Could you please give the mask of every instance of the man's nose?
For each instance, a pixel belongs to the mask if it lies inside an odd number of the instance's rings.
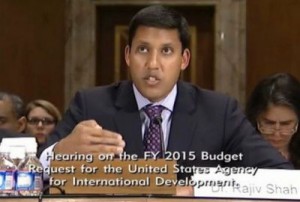
[[[151,69],[158,69],[159,67],[159,58],[158,51],[153,51],[149,54],[148,63],[148,68]]]

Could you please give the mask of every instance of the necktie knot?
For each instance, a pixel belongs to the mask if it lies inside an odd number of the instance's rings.
[[[161,114],[164,108],[162,105],[148,105],[143,108],[143,109],[145,113],[146,113],[150,120],[151,121],[152,121],[162,116],[161,115]]]

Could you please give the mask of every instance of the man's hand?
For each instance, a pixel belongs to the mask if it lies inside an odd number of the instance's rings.
[[[82,121],[82,122],[78,123],[71,133],[66,137],[57,143],[54,149],[54,153],[72,153],[76,152],[81,153],[105,153],[113,154],[117,155],[123,152],[125,145],[125,143],[120,134],[107,130],[103,129],[102,127],[98,125],[96,121],[92,120]]]

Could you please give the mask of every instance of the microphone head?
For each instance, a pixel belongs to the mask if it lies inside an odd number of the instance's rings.
[[[160,116],[158,116],[154,118],[153,123],[156,124],[161,124],[162,122],[162,117]]]

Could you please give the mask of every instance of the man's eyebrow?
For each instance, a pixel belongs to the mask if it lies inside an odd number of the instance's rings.
[[[139,40],[136,42],[140,45],[150,45],[150,43],[144,40]],[[161,47],[171,46],[174,44],[172,42],[169,42],[161,44]]]
[[[4,116],[0,116],[0,120],[2,121],[7,119],[8,118]]]
[[[166,43],[162,44],[163,47],[170,46],[172,46],[174,44],[170,42],[171,43]]]
[[[140,44],[145,45],[149,45],[150,43],[146,41],[142,40],[138,40],[137,43]]]

